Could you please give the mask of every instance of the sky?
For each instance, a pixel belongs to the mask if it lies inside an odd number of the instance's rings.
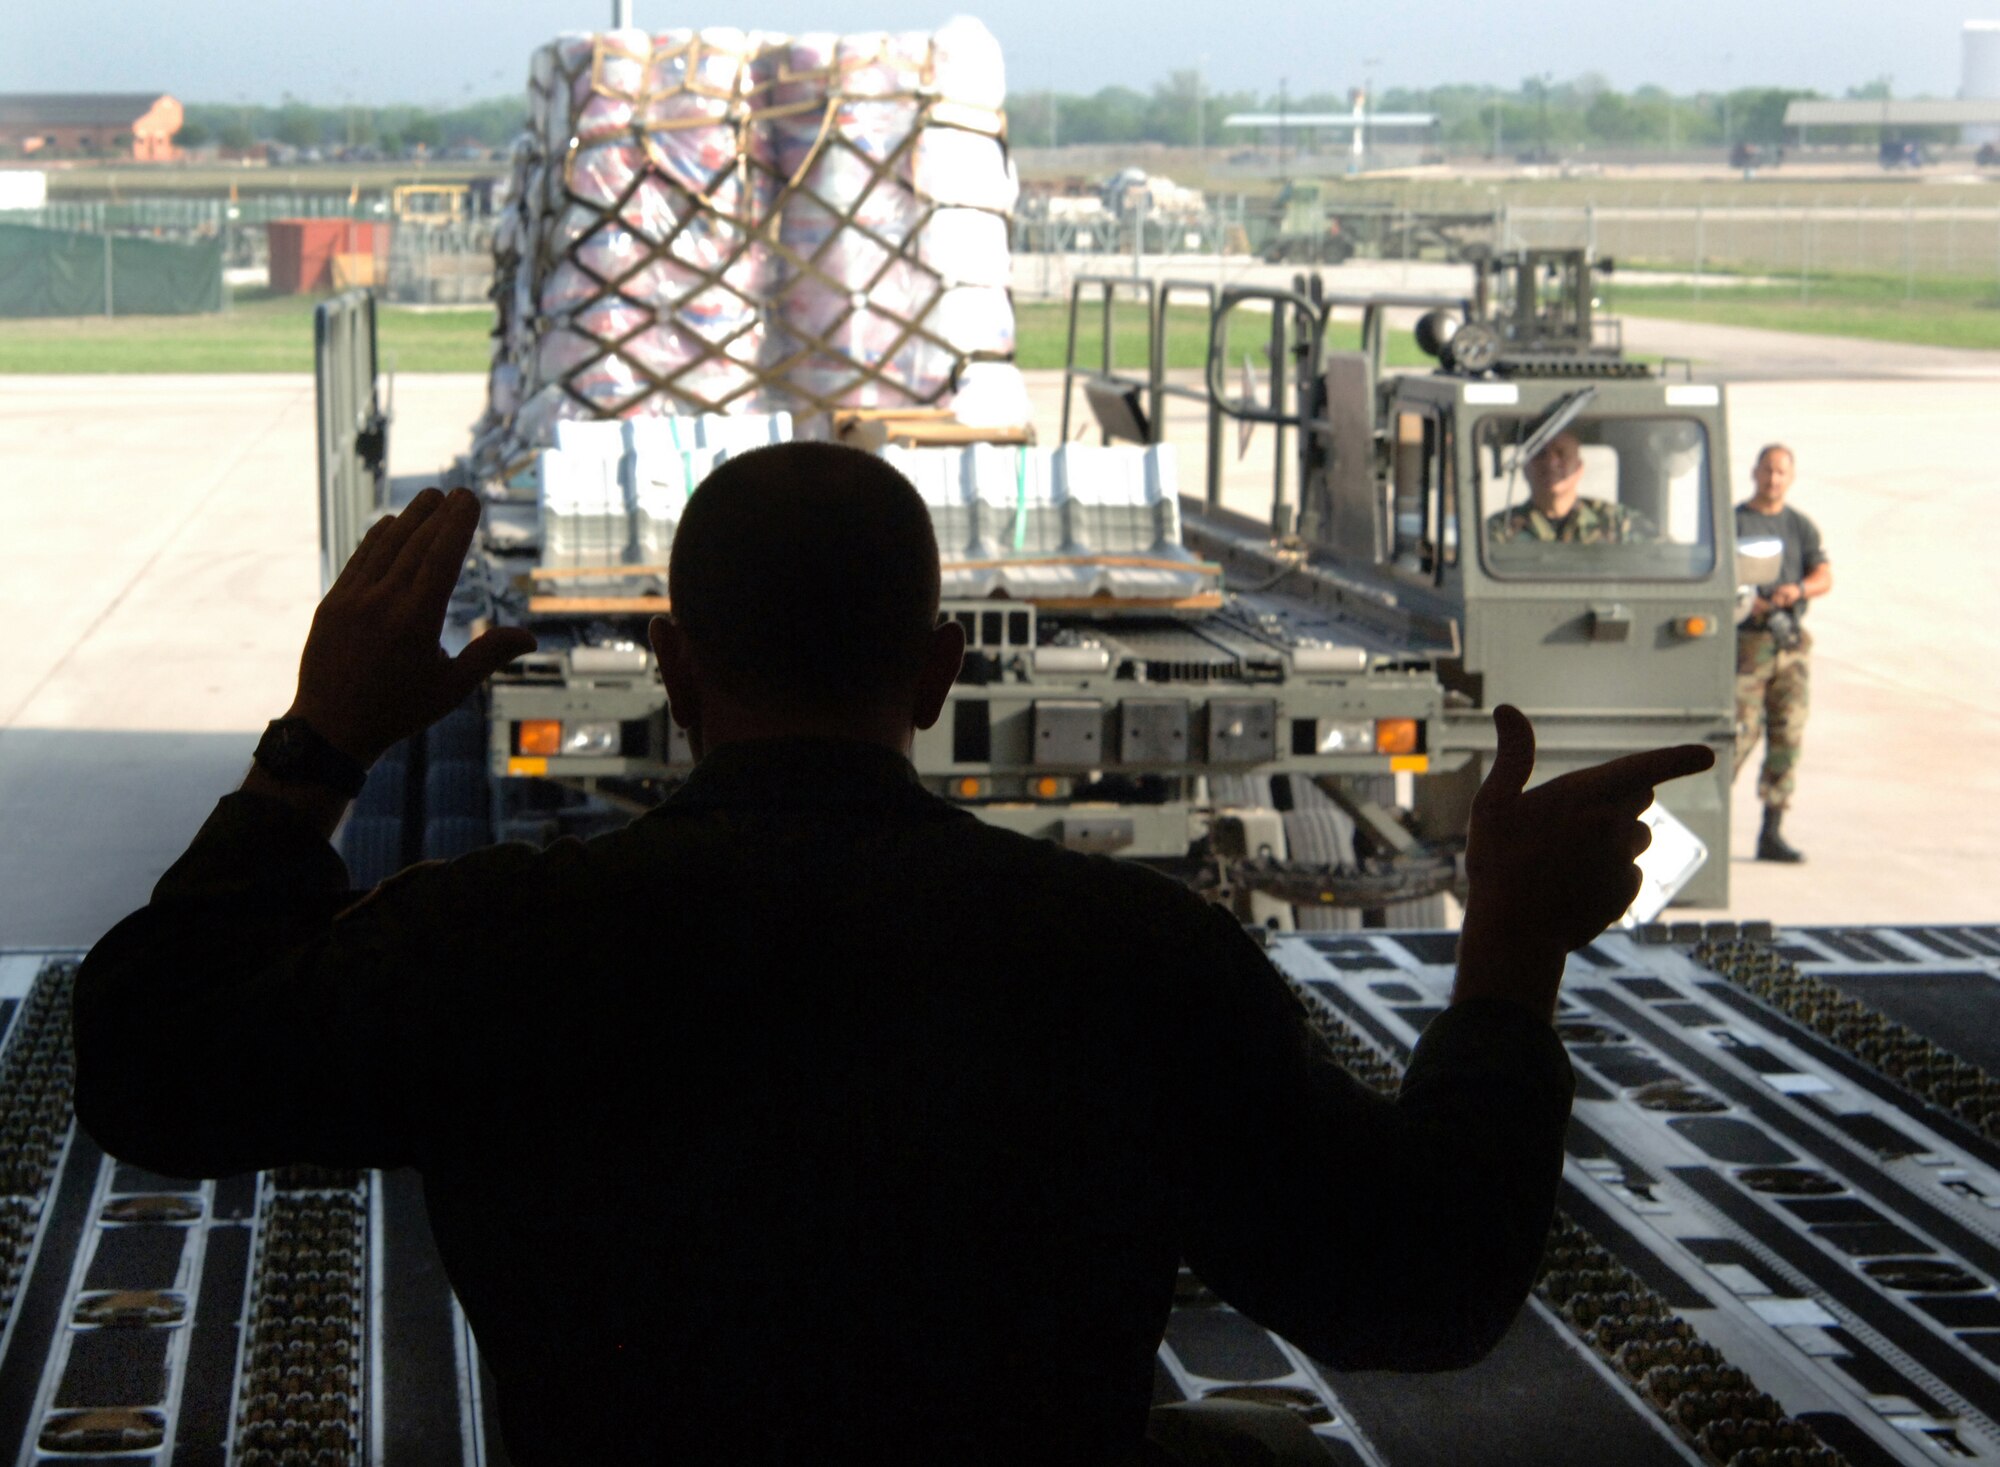
[[[1530,75],[1599,73],[1621,90],[1654,82],[1678,92],[1757,84],[1815,88],[1833,95],[1887,73],[1898,96],[1956,95],[1960,77],[1960,26],[1966,18],[2000,18],[2000,0],[1811,0],[1657,0],[1644,4],[1580,0],[1167,0],[1111,5],[1064,0],[1013,0],[984,8],[975,0],[963,8],[985,20],[1003,42],[1011,89],[1089,92],[1112,83],[1145,88],[1177,69],[1200,67],[1214,90],[1274,91],[1282,76],[1293,95],[1346,90],[1372,76],[1378,88],[1459,82],[1515,86]],[[84,25],[66,5],[0,0],[0,91],[166,91],[185,101],[275,103],[287,93],[322,104],[407,102],[436,107],[519,92],[531,49],[558,31],[608,25],[611,0],[345,0],[323,5],[253,0],[96,0]],[[634,0],[639,25],[721,23],[783,31],[929,28],[955,13],[952,0],[753,0],[743,7]]]

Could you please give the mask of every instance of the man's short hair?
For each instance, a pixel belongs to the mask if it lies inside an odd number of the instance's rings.
[[[928,510],[914,486],[890,464],[871,454],[826,442],[790,442],[727,458],[692,494],[675,535],[668,572],[672,614],[702,671],[733,696],[758,708],[828,711],[883,701],[913,689],[928,651],[941,595],[939,554]]]
[[[1759,451],[1754,461],[1755,465],[1762,465],[1768,456],[1777,453],[1781,453],[1796,466],[1796,456],[1794,451],[1789,445],[1782,442],[1771,442],[1763,446]]]

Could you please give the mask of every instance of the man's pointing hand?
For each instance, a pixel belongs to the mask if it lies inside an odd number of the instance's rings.
[[[1566,954],[1592,940],[1627,910],[1641,888],[1636,858],[1650,845],[1651,831],[1639,818],[1653,801],[1655,785],[1712,768],[1716,754],[1706,745],[1681,745],[1632,754],[1526,788],[1536,758],[1532,724],[1517,708],[1503,704],[1493,712],[1498,743],[1492,766],[1473,803],[1466,860],[1470,888],[1462,934],[1456,997],[1503,996],[1551,1016]]]

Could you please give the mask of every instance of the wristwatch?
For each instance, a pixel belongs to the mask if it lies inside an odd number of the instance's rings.
[[[359,794],[367,778],[366,768],[330,744],[302,718],[291,717],[272,720],[255,750],[254,761],[275,779],[283,783],[316,785],[328,788],[351,799]]]

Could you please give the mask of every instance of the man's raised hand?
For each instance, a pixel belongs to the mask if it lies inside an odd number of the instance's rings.
[[[1651,831],[1639,818],[1652,802],[1655,785],[1712,768],[1716,755],[1707,745],[1680,745],[1630,755],[1525,788],[1536,761],[1533,727],[1519,709],[1503,704],[1493,712],[1498,743],[1492,766],[1473,803],[1466,858],[1469,890],[1461,940],[1457,997],[1496,996],[1508,998],[1551,1016],[1565,955],[1593,939],[1628,909],[1642,882],[1636,860],[1650,844]]]
[[[454,659],[439,645],[445,614],[479,521],[480,499],[470,491],[423,490],[400,514],[379,521],[368,531],[317,609],[301,660],[298,691],[289,715],[304,718],[324,739],[366,766],[400,740],[421,731],[456,706],[498,668],[537,646],[532,633],[516,627],[485,631]]]

